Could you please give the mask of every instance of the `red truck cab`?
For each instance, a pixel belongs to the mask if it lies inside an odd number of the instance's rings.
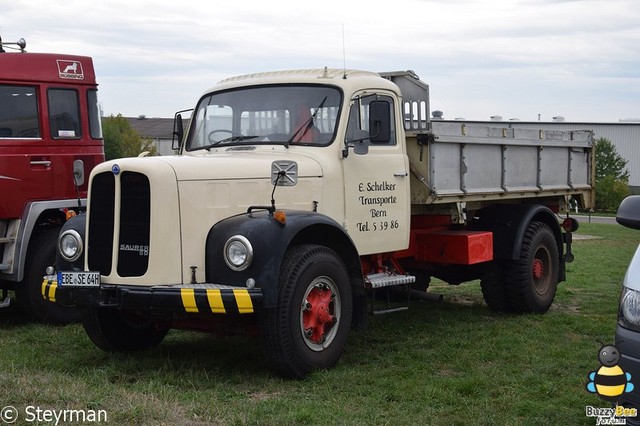
[[[54,309],[43,301],[39,289],[46,267],[54,259],[58,233],[69,210],[79,211],[86,202],[89,173],[95,164],[104,161],[104,153],[95,73],[91,57],[60,54],[28,53],[24,51],[24,40],[20,40],[20,53],[8,53],[2,47],[10,43],[0,43],[0,192],[2,199],[0,206],[0,288],[3,292],[0,306],[9,306],[8,290],[15,290],[19,303],[32,318],[53,322],[66,322],[76,315],[75,311],[66,311],[62,306]]]

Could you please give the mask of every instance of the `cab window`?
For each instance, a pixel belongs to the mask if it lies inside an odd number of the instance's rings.
[[[341,91],[333,87],[318,85],[293,85],[287,84],[240,88],[211,94],[202,98],[196,110],[191,124],[192,128],[186,147],[187,151],[234,145],[265,145],[270,144],[326,146],[332,142],[336,133],[342,99]]]
[[[0,138],[39,138],[41,136],[38,117],[37,98],[35,87],[3,85],[0,85]]]
[[[393,100],[390,96],[374,95],[367,95],[369,96],[360,97],[355,100],[350,110],[349,119],[347,130],[347,143],[364,139],[372,145],[396,145],[396,132],[393,112],[394,112]],[[370,131],[370,107],[374,101],[378,103],[388,103],[390,131],[390,139],[383,142],[376,142],[369,139],[372,135]]]
[[[68,89],[49,89],[48,94],[49,118],[51,133],[51,137],[55,139],[72,139],[79,138],[81,134],[78,93],[76,90]]]
[[[100,116],[100,110],[97,95],[97,90],[93,89],[87,91],[87,99],[88,107],[90,136],[94,139],[103,139],[102,130]]]

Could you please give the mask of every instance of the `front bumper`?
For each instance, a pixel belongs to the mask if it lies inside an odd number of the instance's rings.
[[[630,382],[634,384],[634,389],[630,392],[625,392],[620,395],[618,399],[617,404],[626,408],[635,408],[640,410],[640,332],[631,330],[618,325],[615,334],[615,345],[621,355],[618,364],[624,371],[631,374],[631,378]],[[632,425],[636,425],[640,424],[640,416],[633,418],[626,418],[626,423]]]
[[[263,297],[261,289],[257,288],[250,289],[216,284],[196,284],[145,286],[118,285],[102,284],[98,287],[59,287],[56,276],[48,276],[43,279],[41,291],[43,296],[46,300],[68,306],[98,306],[111,307],[125,311],[133,311],[192,314],[252,314],[261,306]]]

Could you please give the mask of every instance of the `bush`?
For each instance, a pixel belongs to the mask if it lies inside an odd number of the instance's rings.
[[[596,209],[602,211],[616,211],[620,203],[625,197],[629,195],[629,187],[626,180],[618,179],[613,175],[608,175],[597,181],[595,191],[596,189]]]
[[[102,118],[102,122],[104,141],[105,159],[108,160],[125,157],[135,157],[144,151],[148,151],[150,155],[158,155],[157,148],[150,139],[143,139],[122,115],[120,114]]]

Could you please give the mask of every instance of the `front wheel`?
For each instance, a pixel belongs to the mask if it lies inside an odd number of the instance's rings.
[[[330,368],[337,362],[344,348],[352,319],[352,295],[349,278],[344,264],[338,255],[332,250],[323,246],[309,244],[291,247],[286,254],[280,272],[278,302],[276,308],[264,310],[260,328],[263,349],[266,357],[281,374],[291,377],[303,378],[313,370]]]
[[[553,302],[557,288],[559,272],[559,252],[553,232],[547,224],[534,221],[529,224],[522,243],[520,259],[507,262],[505,266],[505,286],[510,304],[515,311],[525,313],[543,313],[547,311]]]
[[[17,284],[16,290],[16,296],[19,304],[23,310],[31,319],[49,324],[66,324],[79,321],[81,313],[74,307],[68,307],[45,300],[42,294],[42,287],[43,277],[46,273],[46,268],[55,264],[57,240],[61,228],[52,228],[41,233],[30,242],[27,256],[23,281]]]
[[[110,352],[114,351],[125,352],[149,349],[158,345],[164,338],[168,332],[168,328],[161,326],[154,320],[142,317],[135,314],[122,312],[111,308],[104,308],[91,306],[82,310],[82,323],[87,334],[94,344],[102,350]]]

